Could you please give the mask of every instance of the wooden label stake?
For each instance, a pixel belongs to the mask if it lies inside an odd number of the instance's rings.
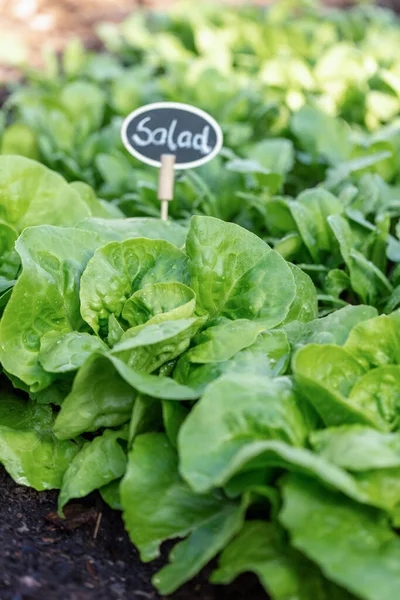
[[[165,222],[168,218],[168,202],[173,200],[174,184],[174,167],[176,156],[171,154],[163,154],[161,157],[161,166],[159,171],[158,192],[158,198],[161,202],[161,219]]]
[[[173,200],[174,186],[174,170],[179,171],[198,167],[213,159],[222,148],[223,140],[223,135],[221,127],[209,114],[194,106],[175,102],[156,102],[137,108],[126,117],[122,125],[121,132],[122,141],[129,153],[141,162],[159,169],[158,198],[161,203],[161,219],[166,222],[168,218],[168,202]]]

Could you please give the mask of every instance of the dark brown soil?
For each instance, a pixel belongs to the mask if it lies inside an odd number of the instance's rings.
[[[97,495],[92,495],[86,501],[78,503],[76,511],[84,524],[70,531],[49,520],[48,515],[56,510],[57,492],[38,492],[15,484],[0,466],[0,600],[158,600],[162,598],[151,585],[151,576],[164,563],[161,559],[155,563],[144,565],[140,560],[126,533],[119,513],[108,508]],[[170,600],[264,600],[268,598],[253,575],[243,576],[230,586],[211,586],[207,581],[206,574],[202,574],[173,595]],[[101,510],[102,517],[96,540],[94,537],[97,516]]]

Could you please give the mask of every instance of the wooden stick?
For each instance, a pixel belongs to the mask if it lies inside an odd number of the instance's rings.
[[[173,200],[174,182],[174,166],[176,158],[175,155],[163,154],[161,157],[161,167],[159,172],[158,193],[158,198],[161,202],[161,219],[165,221],[168,219],[168,202]]]
[[[94,531],[93,538],[96,539],[99,531],[100,525],[102,518],[102,512],[99,512],[97,518]]]
[[[166,221],[168,220],[168,201],[166,200],[162,200],[161,203],[161,220]]]

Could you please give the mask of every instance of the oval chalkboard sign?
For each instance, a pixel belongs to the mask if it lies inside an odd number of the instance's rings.
[[[131,154],[141,161],[156,167],[161,167],[160,158],[162,154],[172,154],[176,156],[174,168],[179,170],[197,167],[214,158],[221,148],[223,139],[221,128],[215,120],[205,112],[193,106],[181,103],[169,102],[160,102],[144,106],[132,112],[123,122],[121,134],[124,145]]]

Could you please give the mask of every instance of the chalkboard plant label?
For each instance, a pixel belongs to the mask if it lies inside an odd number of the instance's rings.
[[[123,123],[121,133],[123,142],[127,150],[134,156],[141,161],[155,167],[161,167],[161,156],[166,154],[175,156],[174,168],[179,170],[197,167],[214,158],[221,149],[223,138],[221,128],[215,120],[205,112],[193,106],[181,103],[169,102],[160,102],[144,106],[130,113]]]

